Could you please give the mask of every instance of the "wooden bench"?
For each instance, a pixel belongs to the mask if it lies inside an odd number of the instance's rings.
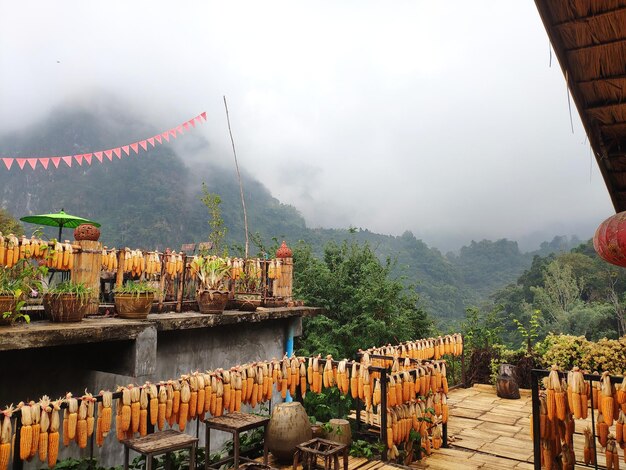
[[[297,446],[293,462],[293,470],[296,470],[300,461],[304,469],[313,470],[316,466],[318,456],[322,458],[324,462],[324,470],[331,470],[331,462],[334,462],[334,470],[340,470],[339,455],[343,455],[343,462],[344,470],[348,470],[348,445],[324,439],[319,438],[315,438]]]
[[[234,468],[238,469],[240,460],[251,462],[255,462],[254,461],[240,455],[240,433],[263,426],[265,436],[270,417],[261,416],[239,412],[235,412],[217,417],[211,417],[205,420],[206,430],[206,451],[205,470],[214,467],[218,468],[223,464],[232,460]],[[233,455],[209,465],[210,445],[210,430],[213,429],[233,434]],[[263,457],[263,461],[266,466],[268,463],[268,449],[266,440],[264,436]]]
[[[165,430],[167,431],[158,432],[142,437],[130,439],[123,441],[124,447],[124,470],[127,470],[129,465],[129,450],[131,449],[146,457],[146,470],[152,470],[153,464],[153,457],[157,455],[190,448],[189,465],[189,469],[195,469],[195,456],[198,439],[175,430]]]

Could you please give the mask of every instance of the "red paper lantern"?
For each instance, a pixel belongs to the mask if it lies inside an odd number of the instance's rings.
[[[626,211],[613,215],[600,224],[594,236],[593,241],[594,248],[600,257],[611,264],[626,267]]]

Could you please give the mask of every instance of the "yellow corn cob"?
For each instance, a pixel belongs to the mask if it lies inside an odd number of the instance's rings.
[[[124,433],[131,428],[132,415],[131,408],[131,403],[132,403],[130,390],[123,386],[120,390],[122,394],[120,401],[118,401],[118,406],[121,405],[120,414],[120,421],[119,426],[115,427],[121,432]],[[118,436],[119,439],[119,433]]]
[[[7,470],[11,458],[12,436],[11,415],[12,417],[13,407],[7,407],[1,414],[3,417],[0,430],[0,470]]]
[[[148,386],[143,386],[145,387],[141,387],[139,404],[140,408],[139,413],[139,425],[138,430],[141,436],[147,435],[148,412],[148,408],[150,401],[148,394]]]
[[[183,380],[181,387],[180,394],[180,407],[178,417],[178,423],[180,431],[184,432],[187,423],[187,419],[190,407],[191,392],[189,384],[186,380]]]
[[[20,409],[21,415],[21,421],[22,425],[20,435],[20,459],[24,460],[28,458],[30,454],[32,443],[32,421],[31,410],[30,405],[28,405],[21,403]]]
[[[86,448],[87,444],[87,424],[86,420],[87,416],[87,403],[85,400],[81,400],[77,414],[76,433],[77,442],[80,448],[82,449]]]
[[[604,372],[602,375],[602,395],[601,404],[602,412],[605,421],[609,427],[612,426],[614,417],[614,408],[613,387],[610,380],[610,376],[608,372]]]
[[[141,396],[141,388],[133,385],[129,385],[131,401],[130,408],[130,430],[133,434],[139,432],[141,403],[140,404]]]
[[[166,419],[167,403],[167,390],[165,384],[160,384],[158,392],[157,403],[157,425],[159,430],[163,430],[165,423]]]

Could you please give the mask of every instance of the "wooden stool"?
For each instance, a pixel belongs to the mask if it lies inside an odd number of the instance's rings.
[[[167,430],[162,432],[158,432],[142,437],[130,439],[123,441],[124,447],[124,470],[128,470],[129,460],[129,450],[131,449],[146,457],[146,470],[151,470],[153,457],[156,455],[189,448],[190,449],[189,466],[190,469],[195,469],[195,455],[198,439],[175,430]]]
[[[218,467],[232,459],[235,470],[239,467],[239,461],[242,460],[253,462],[253,460],[240,456],[240,451],[239,447],[240,443],[239,433],[263,426],[265,436],[270,417],[266,417],[239,412],[235,412],[217,417],[212,417],[205,420],[206,430],[206,450],[205,469],[209,469],[210,441],[210,430],[213,429],[233,434],[233,438],[234,444],[232,457],[227,457],[211,465]],[[263,461],[266,466],[268,463],[268,449],[266,440],[264,437],[263,456]]]
[[[297,449],[294,455],[293,466],[293,470],[296,470],[299,462],[301,460],[303,468],[311,470],[315,468],[318,455],[324,459],[324,470],[331,470],[331,461],[334,462],[334,470],[340,470],[339,456],[343,454],[343,462],[344,470],[348,470],[348,445],[319,438],[315,438],[297,446]]]

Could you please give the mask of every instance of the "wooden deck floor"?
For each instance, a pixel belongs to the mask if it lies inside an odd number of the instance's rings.
[[[507,400],[498,398],[493,387],[485,385],[478,385],[468,389],[457,389],[450,392],[448,402],[450,406],[450,418],[448,424],[449,448],[436,450],[431,456],[411,465],[413,469],[443,469],[447,470],[460,469],[533,469],[533,447],[529,432],[531,408],[531,399],[529,391],[522,391],[520,400]]]

